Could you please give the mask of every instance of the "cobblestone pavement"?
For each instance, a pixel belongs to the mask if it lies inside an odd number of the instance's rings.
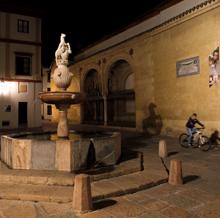
[[[131,194],[104,200],[94,203],[94,211],[80,216],[85,218],[132,217],[145,218],[149,217],[156,218],[166,218],[170,217],[177,218],[183,218],[187,217],[198,218],[220,218],[220,175],[219,171],[220,157],[220,150],[214,150],[207,152],[203,152],[197,149],[190,148],[186,149],[180,147],[176,139],[170,138],[165,138],[167,142],[169,156],[165,162],[169,168],[169,159],[178,159],[182,160],[183,173],[184,179],[184,184],[180,186],[172,186],[167,183]],[[6,200],[0,200],[0,218],[27,218],[38,217],[61,218],[76,217],[73,212],[71,207],[71,203],[65,203],[61,204],[55,203]],[[145,170],[152,170],[152,165],[155,174],[160,173],[163,166],[157,157],[158,153],[158,142],[160,138],[147,139],[146,137],[141,136],[137,137],[131,137],[124,141],[127,146],[131,149],[142,151],[144,155],[144,164]]]

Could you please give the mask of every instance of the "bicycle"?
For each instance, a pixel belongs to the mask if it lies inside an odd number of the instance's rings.
[[[192,147],[195,148],[200,148],[200,150],[204,151],[208,151],[210,148],[210,142],[208,137],[202,134],[202,130],[205,128],[197,128],[196,132],[193,133],[192,138]],[[191,145],[189,145],[188,140],[189,135],[186,133],[181,133],[179,137],[179,143],[182,147],[187,148],[191,147]]]

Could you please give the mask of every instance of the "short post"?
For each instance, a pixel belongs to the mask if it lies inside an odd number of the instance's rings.
[[[92,210],[92,204],[91,187],[90,178],[88,175],[84,174],[80,174],[75,177],[74,185],[73,198],[73,204],[72,202],[74,212],[78,213],[76,214],[81,214],[86,213]]]
[[[180,160],[174,159],[170,161],[170,167],[169,176],[168,183],[172,185],[179,185],[183,184],[182,173],[182,164]]]
[[[166,158],[167,156],[167,148],[166,141],[164,140],[160,140],[159,143],[159,157],[162,158]]]

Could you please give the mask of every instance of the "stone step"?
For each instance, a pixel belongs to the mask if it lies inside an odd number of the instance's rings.
[[[93,200],[97,200],[112,197],[114,197],[126,194],[132,193],[167,182],[166,174],[162,171],[160,175],[150,175],[145,171],[134,173],[129,175],[125,175],[118,177],[92,182],[92,194]],[[21,184],[8,184],[0,183],[0,199],[20,200],[29,201],[40,201],[53,202],[64,203],[72,201],[73,193],[73,186],[53,186],[43,185]]]
[[[0,183],[15,184],[23,184],[42,185],[46,185],[69,186],[73,186],[75,174],[66,172],[51,171],[29,170],[16,170],[8,169],[4,163],[0,162]],[[84,173],[90,174],[92,181],[96,181],[120,176],[129,174],[140,171],[142,167],[141,166],[141,162],[140,157],[138,157],[130,160],[124,161],[117,165],[100,169],[91,170]]]

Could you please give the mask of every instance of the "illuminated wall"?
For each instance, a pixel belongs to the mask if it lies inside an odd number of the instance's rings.
[[[18,114],[18,103],[21,102],[27,102],[27,123],[28,127],[32,127],[41,126],[40,105],[41,103],[38,97],[38,93],[42,90],[42,84],[40,83],[26,82],[0,82],[0,97],[1,101],[0,108],[0,128],[18,128],[18,119],[19,121]],[[9,122],[9,125],[3,125],[4,122]],[[10,106],[10,110],[6,108]]]
[[[103,51],[100,44],[88,49],[88,55],[86,50],[78,56],[78,62],[72,65],[71,69],[80,75],[79,79],[81,88],[87,71],[94,68],[100,76],[103,89],[103,96],[105,96],[106,79],[110,66],[118,60],[126,60],[132,68],[135,75],[135,89],[136,129],[140,131],[144,131],[143,125],[152,113],[152,109],[156,115],[162,119],[162,132],[168,134],[175,134],[179,132],[185,131],[185,123],[189,116],[194,112],[198,113],[198,118],[205,124],[207,131],[213,131],[213,129],[220,129],[220,115],[219,111],[220,105],[220,84],[215,85],[210,88],[208,83],[209,73],[208,57],[213,50],[220,45],[220,0],[213,1],[190,1],[198,5],[192,8],[188,1],[181,1],[182,7],[171,7],[171,11],[161,12],[160,17],[164,22],[152,29],[150,29],[137,36],[123,42],[116,41],[123,37],[114,37],[115,42],[109,39],[103,42]],[[200,65],[199,63],[200,71],[198,74],[181,77],[177,77],[176,72],[176,62],[197,56],[199,57]],[[166,20],[167,16],[170,17],[172,13],[176,15],[171,20]],[[112,46],[108,48],[107,43]]]

